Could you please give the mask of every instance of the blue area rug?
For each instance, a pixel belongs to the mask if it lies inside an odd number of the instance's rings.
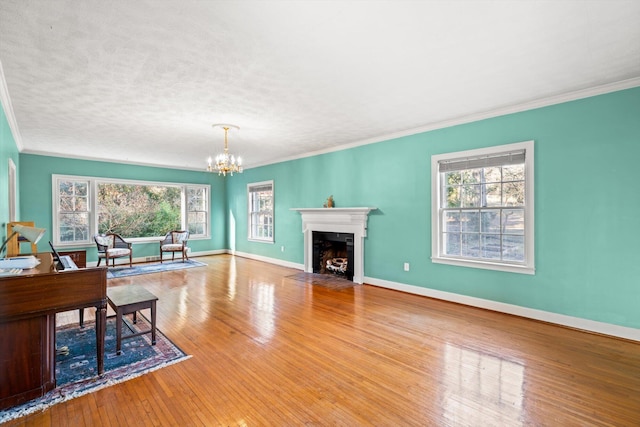
[[[162,263],[145,264],[135,265],[132,267],[109,267],[107,273],[107,279],[138,275],[162,272],[167,271],[171,271],[202,266],[206,266],[207,264],[201,262],[190,260],[185,260],[184,264],[182,260],[178,261],[166,261]]]
[[[122,341],[122,355],[116,355],[116,342],[115,317],[108,317],[105,338],[105,356],[104,360],[105,370],[102,376],[97,375],[95,326],[93,322],[85,322],[85,327],[81,328],[76,324],[65,325],[56,329],[56,348],[69,347],[69,355],[56,355],[56,379],[57,387],[42,397],[12,408],[0,411],[0,424],[13,419],[46,409],[51,406],[139,376],[152,371],[189,358],[185,353],[176,346],[160,331],[156,329],[156,345],[151,345],[151,335],[147,334],[127,339]],[[134,331],[148,330],[150,326],[149,321],[138,313],[137,324],[133,325]],[[123,337],[131,333],[123,322]]]

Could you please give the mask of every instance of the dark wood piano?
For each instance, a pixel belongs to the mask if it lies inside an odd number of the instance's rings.
[[[0,277],[0,409],[11,407],[41,396],[56,387],[55,366],[55,313],[89,307],[96,307],[96,332],[98,373],[102,375],[104,368],[104,340],[106,321],[106,267],[56,271],[51,253],[36,254],[41,263],[35,268],[23,271],[21,275]]]

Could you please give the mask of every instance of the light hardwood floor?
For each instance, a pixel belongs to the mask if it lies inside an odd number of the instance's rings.
[[[44,412],[24,417],[8,425],[81,426],[85,425],[266,426],[330,425],[423,426],[640,426],[640,343],[582,332],[507,315],[365,285],[335,291],[289,278],[300,271],[237,257],[222,255],[196,258],[209,266],[171,272],[109,280],[109,286],[139,283],[158,296],[158,327],[193,358],[131,380],[58,405]]]

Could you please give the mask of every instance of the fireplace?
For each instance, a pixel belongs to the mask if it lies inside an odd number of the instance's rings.
[[[367,235],[367,222],[369,212],[376,209],[372,207],[358,207],[354,208],[291,208],[302,215],[302,229],[304,236],[304,271],[310,273],[319,272],[320,267],[317,260],[318,253],[314,254],[314,231],[330,237],[328,245],[335,245],[333,251],[339,253],[346,253],[345,257],[337,256],[332,258],[347,258],[347,268],[350,269],[349,274],[355,283],[363,284],[364,272],[364,239]],[[352,250],[352,256],[348,252]]]
[[[354,248],[354,237],[353,233],[341,233],[312,231],[313,241],[313,272],[323,274],[333,274],[343,276],[349,280],[353,280]]]

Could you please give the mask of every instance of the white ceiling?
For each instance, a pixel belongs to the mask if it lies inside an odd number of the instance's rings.
[[[223,130],[211,128],[214,123],[235,123],[241,130],[229,133],[230,152],[242,156],[249,167],[360,144],[502,111],[511,107],[611,84],[640,86],[640,1],[526,1],[376,1],[354,0],[326,1],[89,0],[0,0],[0,61],[12,110],[7,113],[22,152],[118,161],[202,170],[207,156],[223,150]]]

